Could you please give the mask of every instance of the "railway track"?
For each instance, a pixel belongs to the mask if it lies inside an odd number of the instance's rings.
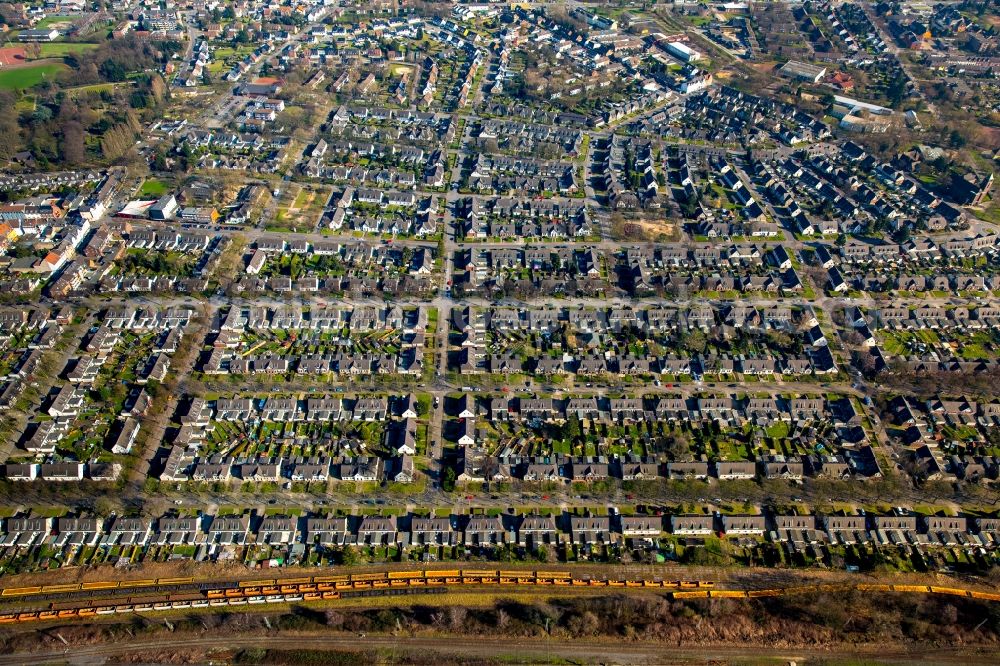
[[[115,581],[97,581],[78,583],[10,588],[3,588],[0,592],[0,601],[10,598],[19,597],[35,597],[47,595],[59,595],[80,592],[105,592],[120,589],[161,588],[182,585],[203,585],[203,583],[195,583],[194,578],[168,578]]]
[[[578,588],[645,589],[665,591],[674,599],[755,598],[852,590],[875,594],[896,593],[937,594],[1000,602],[1000,593],[925,585],[881,584],[830,584],[758,589],[716,589],[714,580],[666,580],[658,578],[615,578],[578,575],[562,571],[463,570],[418,570],[275,579],[250,579],[228,583],[202,582],[182,578],[100,582],[64,585],[9,588],[0,591],[0,603],[34,604],[33,608],[0,613],[0,624],[58,621],[122,614],[190,609],[340,600],[371,596],[403,596],[413,594],[442,594],[456,586],[495,586],[499,588],[529,586]]]
[[[72,594],[92,596],[141,591],[161,592],[174,591],[197,591],[265,586],[298,586],[314,584],[333,584],[338,589],[352,589],[356,585],[360,587],[402,587],[407,580],[417,586],[422,581],[431,586],[442,580],[450,584],[472,583],[525,584],[592,584],[610,583],[613,587],[620,581],[590,576],[574,576],[568,572],[513,570],[421,570],[367,573],[276,579],[252,579],[229,583],[196,581],[192,578],[167,578],[121,581],[99,581],[83,583],[7,588],[0,589],[0,602],[25,599],[42,600],[73,598]],[[711,581],[663,581],[657,578],[646,581],[657,581],[657,586],[663,585],[690,588],[715,586]],[[619,586],[626,586],[624,579]]]

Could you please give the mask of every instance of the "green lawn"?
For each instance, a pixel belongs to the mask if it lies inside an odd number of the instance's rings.
[[[31,88],[46,79],[52,79],[61,71],[68,69],[65,65],[56,63],[49,63],[8,70],[0,72],[0,89],[14,90]]]
[[[992,358],[992,354],[989,353],[983,345],[976,342],[971,342],[967,344],[960,345],[958,352],[961,357],[966,360],[975,360],[988,359]]]
[[[905,353],[906,349],[902,343],[895,335],[889,334],[883,334],[883,347],[886,352],[893,355],[900,355]]]
[[[963,338],[959,344],[957,352],[963,358],[967,360],[990,359],[996,357],[996,347],[993,336],[990,332],[980,331]]]
[[[36,102],[35,97],[31,95],[25,95],[15,103],[15,109],[19,112],[25,111],[30,112],[35,110]]]
[[[168,186],[160,180],[153,178],[149,178],[144,181],[140,189],[139,194],[141,196],[160,197],[168,191]]]
[[[310,193],[308,190],[302,189],[297,195],[293,203],[292,207],[296,208],[301,209],[305,207],[309,200]]]
[[[978,431],[975,427],[969,426],[959,426],[955,427],[947,426],[943,430],[943,434],[947,437],[965,441],[969,441],[977,439],[978,435]]]
[[[69,96],[74,96],[82,94],[97,93],[114,90],[117,87],[131,85],[131,82],[127,82],[107,83],[93,84],[64,89],[64,93]]]
[[[56,15],[43,18],[44,19],[39,20],[35,28],[40,29],[53,24],[64,23],[70,23],[74,20],[72,16],[60,15]]]
[[[939,343],[940,339],[935,331],[928,329],[924,329],[916,331],[896,331],[892,332],[888,331],[883,332],[883,348],[892,355],[899,355],[907,353],[907,347],[906,343],[909,341],[921,341],[929,345],[933,345]]]
[[[394,64],[390,66],[389,73],[391,77],[397,77],[412,72],[413,68],[407,65],[399,64]]]
[[[773,424],[766,429],[766,432],[769,437],[777,439],[782,439],[788,436],[790,429],[787,423],[779,421]]]
[[[97,48],[98,45],[93,43],[79,43],[58,42],[54,43],[43,43],[39,45],[41,58],[59,57],[63,57],[70,54],[77,54]]]
[[[218,60],[222,60],[233,57],[243,58],[254,51],[254,46],[242,46],[237,48],[229,47],[220,47],[215,49],[213,53],[214,59]]]

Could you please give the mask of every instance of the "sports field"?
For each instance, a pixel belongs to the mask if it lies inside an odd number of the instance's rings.
[[[74,17],[65,15],[55,15],[43,18],[37,22],[36,28],[40,29],[54,25],[69,24],[73,23]]]
[[[4,71],[0,71],[0,89],[17,90],[31,88],[46,79],[52,79],[61,71],[68,69],[65,65],[58,63],[45,63],[37,65],[17,68]]]
[[[58,57],[62,57],[67,55],[80,53],[97,48],[98,44],[79,42],[55,42],[51,43],[44,43],[39,45],[40,58]]]
[[[11,46],[0,48],[0,66],[6,66],[25,63],[27,59],[26,51],[23,46]]]

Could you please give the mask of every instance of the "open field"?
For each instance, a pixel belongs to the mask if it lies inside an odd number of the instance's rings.
[[[131,82],[119,82],[115,83],[107,83],[86,85],[65,89],[66,95],[74,96],[84,94],[107,92],[111,91],[118,87],[131,85]]]
[[[679,230],[676,224],[666,220],[652,219],[636,216],[631,219],[614,220],[612,226],[612,236],[617,239],[639,241],[668,240],[677,236]]]
[[[145,197],[159,197],[168,191],[168,185],[165,183],[155,178],[147,178],[143,183],[139,190],[138,195]]]
[[[282,204],[278,207],[273,223],[267,227],[274,230],[294,229],[300,231],[308,230],[314,227],[318,218],[330,196],[330,189],[322,186],[302,186],[293,184],[282,195]]]
[[[74,16],[62,15],[54,15],[43,18],[39,20],[35,27],[39,29],[55,25],[57,26],[61,24],[70,24],[74,21]]]
[[[40,58],[58,57],[62,57],[66,55],[81,53],[97,48],[98,44],[86,43],[54,42],[56,43],[46,43],[40,44]]]
[[[17,90],[30,88],[47,79],[51,79],[60,72],[67,70],[66,66],[59,63],[45,63],[0,72],[0,89]]]
[[[213,55],[215,60],[222,60],[228,58],[241,58],[246,56],[253,52],[254,48],[253,46],[242,46],[238,47],[220,47],[214,50]]]

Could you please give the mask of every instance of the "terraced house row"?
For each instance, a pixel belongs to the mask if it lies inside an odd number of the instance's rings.
[[[563,308],[533,309],[506,307],[494,307],[486,309],[452,308],[452,321],[456,329],[463,331],[471,330],[505,332],[514,331],[553,332],[564,327],[583,332],[621,331],[627,329],[655,332],[664,332],[684,328],[709,328],[719,323],[736,327],[753,327],[794,328],[798,326],[813,328],[819,323],[812,306],[794,307],[788,305],[758,306],[737,303],[719,305],[701,304],[684,307],[661,306],[640,308],[625,307],[605,308]]]
[[[845,448],[835,455],[819,454],[791,455],[760,455],[754,460],[719,460],[712,462],[705,460],[673,461],[661,464],[654,457],[629,454],[620,457],[592,456],[521,456],[502,453],[498,456],[491,456],[474,442],[464,446],[459,457],[459,480],[474,482],[506,482],[513,481],[559,483],[588,483],[613,479],[629,482],[647,482],[665,479],[686,480],[706,480],[712,477],[721,481],[763,479],[779,479],[798,482],[807,477],[820,477],[840,479],[880,477],[883,473],[869,445],[851,449]]]
[[[251,544],[335,547],[358,545],[443,546],[460,545],[476,547],[510,544],[531,549],[557,544],[606,545],[626,542],[637,545],[670,535],[681,537],[750,537],[778,542],[846,544],[907,545],[925,547],[957,545],[990,548],[1000,546],[1000,519],[905,514],[871,515],[702,514],[690,515],[593,515],[588,512],[473,514],[433,516],[413,514],[397,515],[306,516],[262,515],[246,510],[236,515],[165,515],[158,518],[75,516],[51,517],[19,515],[4,519],[0,547],[26,549],[41,546],[137,546],[190,545],[223,546]]]
[[[758,397],[734,394],[726,396],[699,395],[686,398],[646,396],[617,398],[582,397],[561,399],[557,398],[512,397],[500,396],[477,401],[471,395],[465,398],[470,403],[470,408],[494,421],[525,420],[559,421],[572,418],[613,422],[633,422],[650,420],[671,421],[706,421],[717,420],[737,425],[747,421],[765,425],[778,421],[809,421],[826,418],[843,425],[860,425],[861,417],[850,398],[829,399],[818,396],[785,397],[779,396]]]

